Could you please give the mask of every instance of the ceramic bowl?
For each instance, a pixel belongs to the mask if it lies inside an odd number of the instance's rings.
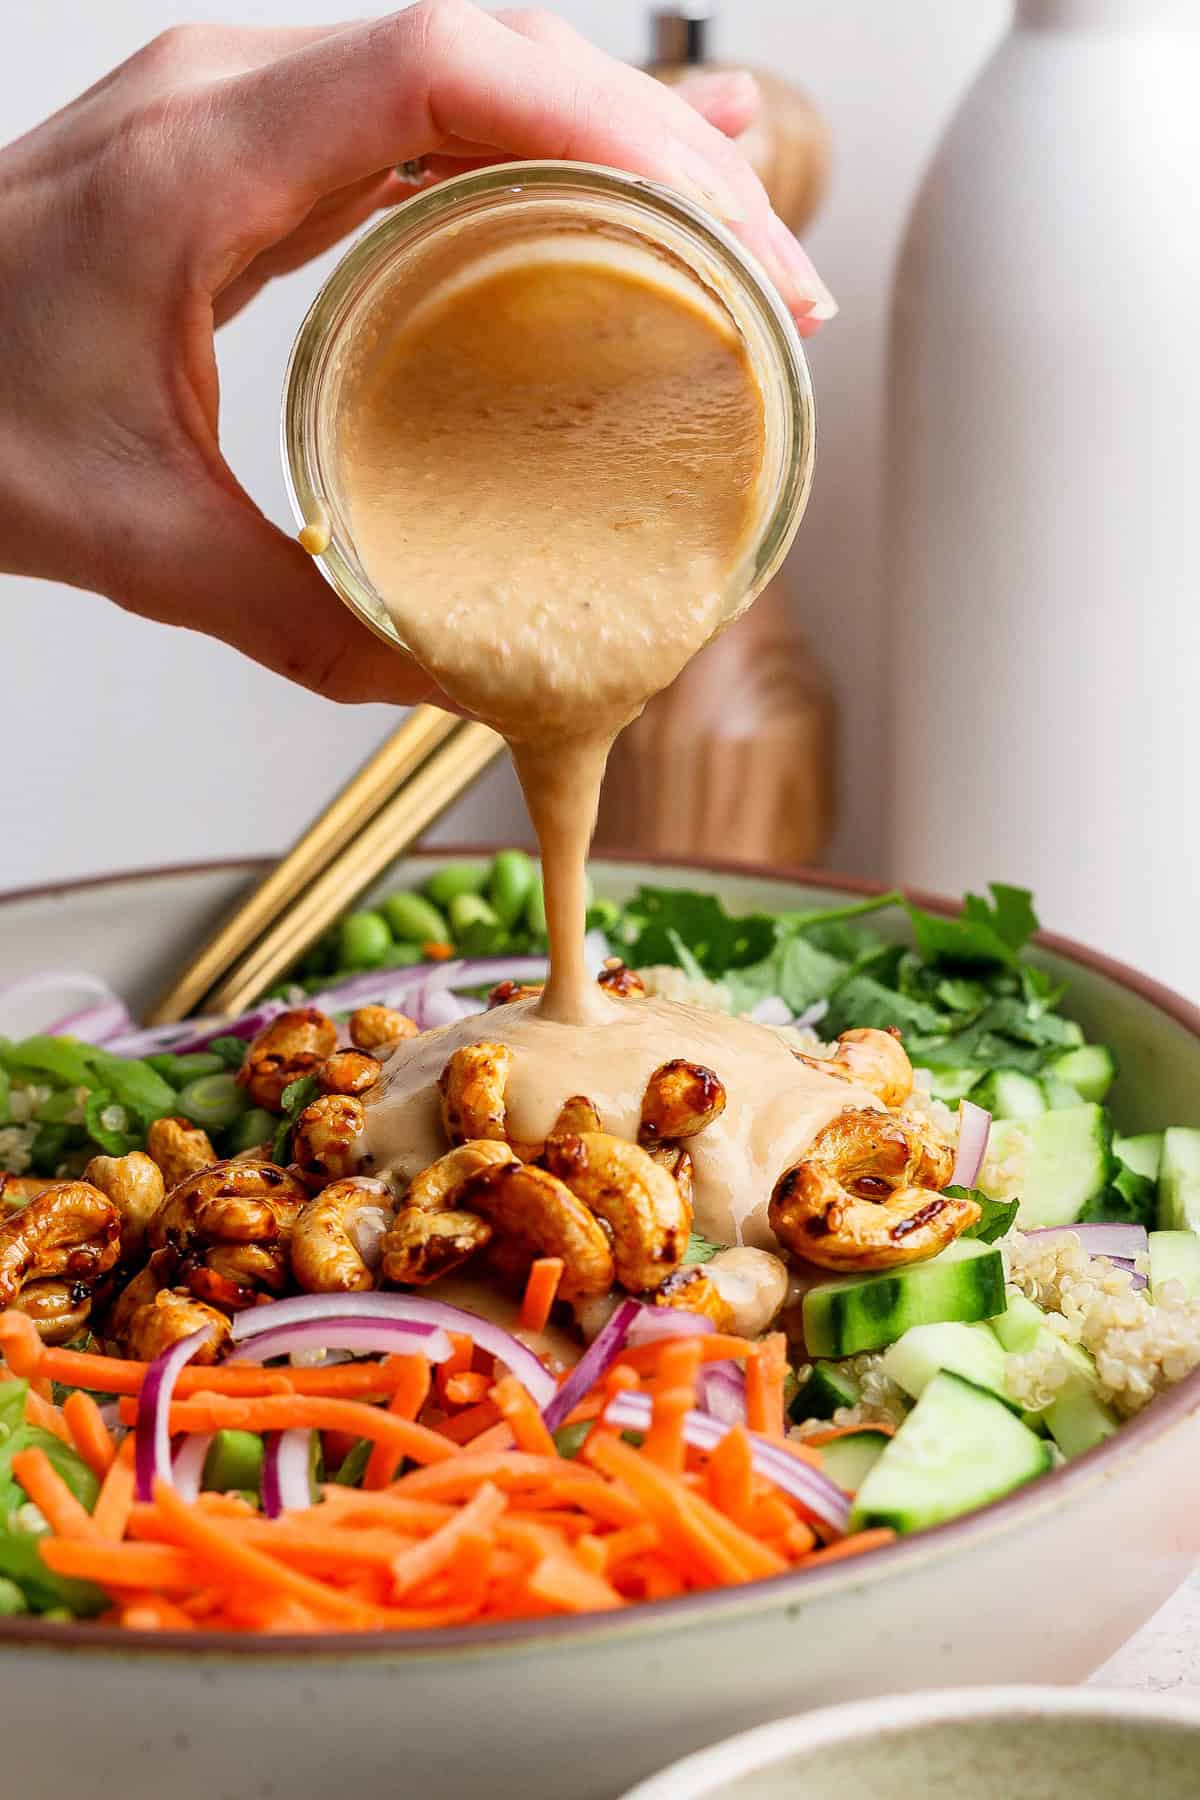
[[[435,1800],[610,1800],[637,1780],[707,1743],[807,1708],[891,1691],[1009,1681],[1076,1682],[1102,1663],[1183,1582],[1200,1550],[1200,1372],[1095,1451],[991,1508],[854,1561],[757,1585],[607,1615],[371,1639],[324,1636],[287,1640],[137,1638],[103,1629],[0,1620],[0,1694],[5,1792],[54,1800],[108,1794],[118,1771],[123,1800],[209,1800],[276,1795],[298,1800],[398,1792]],[[9,897],[0,904],[0,983],[41,968],[85,968],[107,978],[136,1008],[147,1004],[255,873],[246,863],[117,878]],[[1091,952],[1047,938],[1040,954],[1070,985],[1070,1008],[1090,1035],[1114,1046],[1123,1067],[1114,1098],[1120,1124],[1145,1130],[1170,1122],[1200,1125],[1200,1012],[1181,999]],[[714,888],[734,907],[795,908],[843,900],[855,885],[723,869],[608,862],[594,868],[598,889],[620,898],[641,881]],[[420,878],[427,861],[395,868],[389,883]]]
[[[624,1800],[916,1800],[1119,1800],[1134,1792],[1165,1800],[1193,1800],[1200,1787],[1200,1704],[1163,1698],[1033,1687],[1014,1687],[900,1695],[818,1711],[751,1731],[688,1758],[634,1789]]]

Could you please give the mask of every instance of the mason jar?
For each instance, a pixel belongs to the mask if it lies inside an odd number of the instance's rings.
[[[360,238],[330,275],[302,323],[288,365],[283,403],[282,449],[288,491],[304,543],[335,590],[364,624],[393,645],[407,646],[358,554],[346,499],[339,426],[349,385],[379,345],[381,322],[409,312],[483,276],[524,243],[548,244],[552,252],[603,259],[606,251],[635,256],[652,277],[718,315],[738,334],[763,401],[762,455],[744,554],[729,579],[724,623],[744,609],[778,569],[792,541],[811,488],[815,443],[814,401],[807,366],[792,319],[758,262],[723,225],[686,197],[642,178],[606,168],[559,160],[494,166],[440,183],[403,202]]]

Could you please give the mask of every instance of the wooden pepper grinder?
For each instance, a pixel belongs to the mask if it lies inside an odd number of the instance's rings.
[[[603,791],[597,833],[599,848],[794,864],[813,861],[825,847],[832,828],[833,701],[828,682],[796,626],[784,576],[774,580],[744,617],[701,653],[616,741]],[[824,191],[828,167],[828,133],[819,115],[802,94],[772,75],[755,71],[762,95],[761,112],[740,143],[767,188],[777,212],[797,232],[809,221]],[[707,39],[713,8],[696,0],[655,9],[652,73],[668,83],[708,66]]]

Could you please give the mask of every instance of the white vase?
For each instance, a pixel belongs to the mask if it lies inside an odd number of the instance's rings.
[[[1200,819],[1196,802],[1200,696],[1200,12],[1199,0],[1018,0],[1013,28],[969,92],[942,142],[914,207],[897,273],[893,318],[885,571],[892,732],[890,854],[894,875],[908,883],[955,891],[996,877],[1034,886],[1045,925],[1086,939],[1200,995]]]

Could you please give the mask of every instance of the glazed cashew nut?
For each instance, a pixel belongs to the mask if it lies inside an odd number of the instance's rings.
[[[304,1205],[292,1231],[290,1251],[292,1272],[299,1286],[309,1292],[350,1292],[370,1290],[375,1284],[374,1265],[379,1257],[367,1258],[369,1227],[391,1219],[394,1204],[390,1191],[382,1181],[359,1178],[335,1181]]]
[[[134,1151],[119,1157],[101,1155],[93,1157],[85,1167],[84,1178],[113,1202],[122,1218],[121,1248],[123,1256],[129,1258],[142,1250],[150,1223],[162,1206],[166,1195],[166,1185],[161,1168],[153,1158],[146,1153]]]
[[[451,1055],[438,1080],[444,1129],[452,1146],[479,1139],[503,1140],[507,1133],[505,1093],[514,1055],[508,1046],[497,1043],[482,1042],[460,1047]]]
[[[642,1148],[605,1132],[586,1132],[547,1141],[546,1165],[590,1211],[610,1227],[615,1274],[628,1291],[637,1292],[658,1289],[681,1262],[687,1248],[692,1219],[691,1208],[671,1175]]]
[[[219,1161],[217,1154],[206,1132],[186,1119],[178,1117],[165,1117],[153,1121],[147,1131],[146,1154],[160,1169],[166,1192],[190,1176],[211,1167]]]
[[[913,1070],[897,1031],[874,1028],[855,1028],[840,1035],[832,1058],[816,1058],[795,1051],[798,1060],[814,1070],[862,1085],[874,1094],[888,1108],[900,1107],[912,1092]]]
[[[592,1211],[561,1180],[547,1170],[516,1162],[486,1170],[470,1180],[462,1191],[462,1205],[486,1218],[508,1250],[527,1252],[530,1259],[539,1256],[561,1256],[565,1267],[558,1292],[566,1300],[606,1293],[614,1280],[614,1259],[604,1230]]]
[[[643,1146],[695,1136],[716,1120],[726,1108],[725,1086],[712,1071],[701,1065],[681,1059],[675,1059],[662,1065],[651,1074],[644,1093],[638,1139]]]
[[[0,1225],[0,1309],[14,1302],[29,1282],[62,1279],[75,1284],[91,1284],[114,1267],[120,1254],[121,1217],[113,1202],[84,1180],[55,1184]]]
[[[316,1007],[288,1010],[270,1022],[251,1042],[238,1077],[255,1104],[273,1112],[280,1111],[284,1089],[296,1080],[314,1073],[337,1049],[337,1031],[332,1021]]]
[[[779,1241],[802,1259],[831,1270],[854,1271],[888,1268],[924,1259],[944,1247],[981,1216],[976,1202],[941,1194],[953,1170],[954,1151],[911,1121],[899,1121],[877,1111],[847,1108],[819,1132],[805,1158],[780,1178],[769,1201],[768,1220]]]
[[[509,1146],[496,1140],[484,1139],[469,1141],[446,1153],[412,1179],[403,1197],[403,1206],[435,1212],[456,1206],[458,1197],[468,1180],[488,1168],[511,1165],[517,1160]]]
[[[416,1035],[419,1029],[415,1021],[393,1009],[378,1004],[357,1008],[349,1017],[349,1033],[353,1044],[359,1050],[374,1052]]]
[[[493,1236],[493,1225],[476,1213],[462,1210],[431,1211],[417,1206],[405,1206],[398,1210],[383,1241],[382,1274],[388,1282],[401,1285],[426,1284],[457,1268],[490,1242]]]
[[[377,1084],[382,1073],[382,1064],[377,1058],[359,1050],[345,1050],[334,1053],[317,1071],[317,1081],[322,1093],[359,1096],[368,1091]]]
[[[302,1170],[336,1179],[354,1174],[358,1161],[357,1146],[365,1128],[365,1112],[361,1099],[348,1095],[322,1095],[301,1112],[292,1131],[292,1156]]]

